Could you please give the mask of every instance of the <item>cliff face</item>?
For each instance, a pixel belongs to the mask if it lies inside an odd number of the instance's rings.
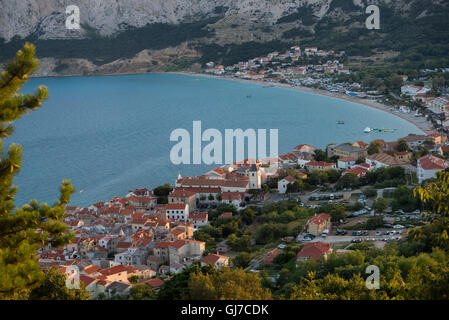
[[[315,15],[321,17],[325,15],[332,0],[119,0],[68,0],[0,0],[0,37],[8,41],[15,36],[23,38],[36,33],[40,39],[58,39],[85,38],[88,29],[94,29],[102,36],[107,36],[130,27],[142,27],[147,24],[158,23],[167,23],[174,24],[198,20],[224,14],[222,24],[238,24],[259,23],[272,24],[281,17],[292,12],[297,8],[307,5],[312,7]],[[65,10],[67,6],[73,4],[80,8],[80,17],[83,28],[79,31],[70,31],[65,28],[66,15]]]

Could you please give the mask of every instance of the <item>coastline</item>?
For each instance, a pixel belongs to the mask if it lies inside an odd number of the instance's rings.
[[[376,101],[370,100],[366,100],[339,93],[334,93],[324,90],[305,87],[298,87],[287,84],[267,82],[258,80],[249,80],[227,76],[221,76],[187,72],[167,72],[165,73],[201,77],[234,81],[245,83],[250,83],[265,86],[269,85],[275,87],[293,90],[300,92],[313,94],[335,99],[341,100],[376,109],[400,118],[408,122],[414,126],[425,135],[434,132],[433,126],[422,117],[415,117],[414,115],[391,111],[391,107],[382,104]]]

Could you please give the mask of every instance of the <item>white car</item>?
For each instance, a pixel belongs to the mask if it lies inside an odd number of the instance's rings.
[[[396,229],[403,229],[404,227],[404,226],[397,224],[399,225],[394,225],[393,228]]]

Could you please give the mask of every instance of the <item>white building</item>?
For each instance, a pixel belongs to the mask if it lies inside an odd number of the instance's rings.
[[[167,204],[166,210],[167,218],[187,222],[189,219],[189,205],[187,204]]]
[[[406,85],[401,87],[401,94],[413,97],[414,96],[418,94],[424,94],[431,91],[429,88],[413,85]]]
[[[449,115],[449,97],[439,97],[429,101],[428,106],[434,113],[439,114],[443,113],[447,115]]]
[[[295,182],[296,181],[293,177],[289,176],[288,176],[283,179],[278,181],[278,192],[281,194],[285,194],[287,190],[287,186],[290,184]]]
[[[356,163],[357,159],[350,157],[344,157],[338,159],[338,168],[341,169],[350,169]]]
[[[417,168],[418,180],[420,184],[425,180],[432,178],[436,178],[436,173],[445,169],[449,166],[443,159],[430,155],[419,158],[417,164]]]

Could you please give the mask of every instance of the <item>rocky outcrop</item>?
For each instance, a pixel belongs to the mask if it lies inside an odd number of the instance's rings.
[[[41,39],[65,39],[86,37],[88,30],[93,29],[103,36],[107,36],[130,27],[139,27],[154,23],[165,23],[176,24],[182,22],[198,20],[218,15],[224,15],[221,25],[260,23],[268,25],[275,23],[279,18],[295,11],[298,7],[311,6],[316,16],[321,17],[325,15],[332,0],[119,0],[73,0],[69,1],[61,0],[22,0],[18,1],[0,0],[0,37],[8,41],[15,36],[23,38],[35,33]],[[65,24],[67,16],[65,12],[66,7],[73,4],[79,6],[82,29],[76,31],[66,29]]]

